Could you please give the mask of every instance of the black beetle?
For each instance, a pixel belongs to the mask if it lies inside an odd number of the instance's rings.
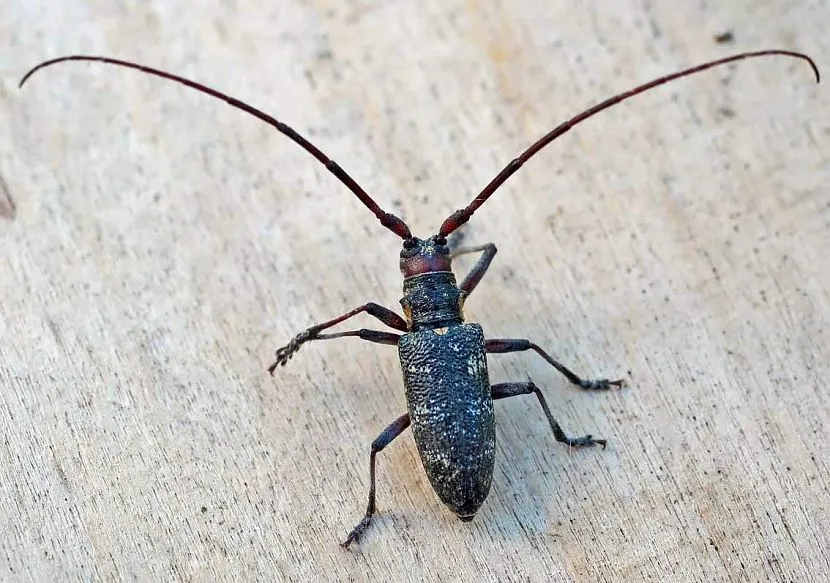
[[[276,367],[285,364],[304,342],[353,336],[376,343],[398,345],[409,411],[390,424],[371,445],[369,502],[364,516],[342,544],[347,547],[361,536],[375,512],[375,455],[412,424],[415,440],[428,478],[441,500],[463,521],[471,521],[489,493],[494,463],[495,437],[493,401],[516,395],[535,394],[558,441],[571,446],[606,445],[606,441],[589,436],[569,438],[555,420],[541,391],[530,381],[490,385],[485,354],[533,350],[581,389],[602,390],[624,385],[622,380],[583,380],[536,345],[525,339],[486,339],[479,324],[464,322],[463,303],[485,274],[497,251],[494,244],[451,250],[447,239],[526,161],[559,136],[587,118],[623,100],[654,87],[709,68],[747,58],[778,54],[807,60],[819,81],[819,71],[810,56],[786,50],[766,50],[739,54],[709,62],[659,78],[607,99],[559,125],[510,162],[468,205],[447,217],[436,235],[423,240],[412,235],[404,220],[384,210],[338,165],[290,127],[263,112],[218,91],[176,75],[123,60],[83,55],[65,56],[40,63],[23,77],[20,86],[38,69],[65,61],[94,61],[127,67],[174,81],[221,99],[269,124],[304,148],[352,191],[383,225],[404,240],[399,262],[404,279],[401,303],[405,317],[374,303],[367,303],[336,318],[305,330],[276,352],[276,361],[268,369],[272,375]],[[367,313],[402,334],[363,329],[327,334],[321,332],[360,313]],[[450,265],[456,255],[481,251],[481,257],[459,286]]]

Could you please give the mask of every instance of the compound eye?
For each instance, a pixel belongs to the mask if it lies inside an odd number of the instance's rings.
[[[445,237],[439,236],[434,239],[434,241],[435,245],[440,246],[444,246],[447,244],[447,240]]]
[[[409,238],[404,240],[403,245],[404,249],[410,250],[416,247],[417,245],[417,240],[413,237],[414,238]]]

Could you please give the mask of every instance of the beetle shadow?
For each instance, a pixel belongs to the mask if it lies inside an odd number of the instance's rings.
[[[531,420],[522,406],[517,404],[497,416],[497,439],[496,460],[490,494],[475,520],[495,538],[537,540],[547,537],[556,537],[564,524],[571,521],[567,508],[572,503],[585,499],[590,500],[594,491],[602,488],[600,484],[575,476],[566,480],[562,479],[563,473],[583,472],[582,464],[591,464],[589,456],[612,453],[600,447],[582,448],[571,448],[554,440],[549,427],[544,420]],[[523,429],[520,424],[505,422],[504,416],[529,419]],[[592,466],[586,465],[584,471]]]

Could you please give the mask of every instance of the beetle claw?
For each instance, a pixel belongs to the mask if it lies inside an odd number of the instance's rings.
[[[358,542],[360,537],[368,526],[371,520],[371,516],[367,515],[358,524],[349,534],[347,538],[344,542],[340,543],[340,546],[346,549],[349,549],[349,546],[354,542]]]
[[[267,368],[268,372],[273,377],[275,369],[279,366],[284,366],[291,357],[298,347],[298,346],[292,349],[293,340],[289,345],[282,347],[276,351],[276,358],[274,363]]]

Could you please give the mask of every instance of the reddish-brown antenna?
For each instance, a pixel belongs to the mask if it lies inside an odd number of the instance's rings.
[[[529,159],[558,137],[570,130],[574,126],[597,113],[633,96],[673,80],[724,64],[748,58],[772,55],[783,55],[805,60],[812,68],[818,83],[820,79],[818,68],[810,57],[801,53],[783,50],[764,50],[743,53],[701,64],[676,73],[664,76],[607,99],[564,122],[545,135],[514,159],[500,172],[493,179],[473,200],[468,206],[455,212],[444,221],[438,233],[442,237],[446,237],[466,222],[473,214],[493,193]]]
[[[340,166],[292,128],[269,115],[239,100],[201,84],[173,74],[127,61],[99,56],[73,55],[45,61],[32,68],[22,79],[19,84],[20,88],[38,70],[59,63],[69,61],[86,61],[107,63],[133,69],[179,83],[222,100],[230,105],[254,116],[267,123],[292,140],[309,153],[321,163],[336,177],[351,190],[364,205],[377,217],[381,224],[403,239],[411,239],[412,235],[409,228],[404,221],[395,215],[384,211]]]

